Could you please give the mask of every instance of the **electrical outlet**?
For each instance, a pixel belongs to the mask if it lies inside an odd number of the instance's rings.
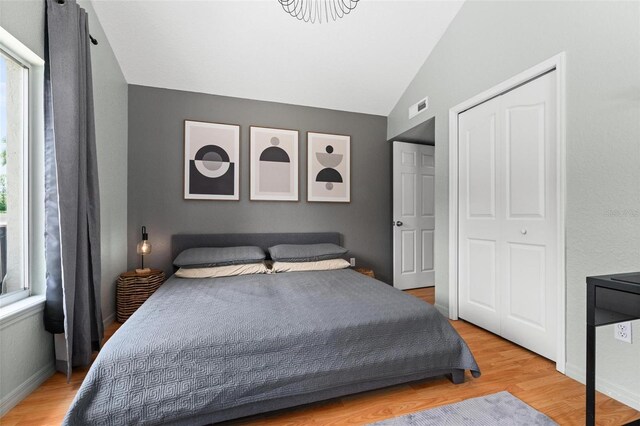
[[[350,263],[351,267],[355,267],[356,265],[356,259],[357,258],[354,257],[350,258]]]
[[[623,323],[618,323],[614,325],[614,335],[615,339],[628,343],[632,343],[632,322],[621,322]]]

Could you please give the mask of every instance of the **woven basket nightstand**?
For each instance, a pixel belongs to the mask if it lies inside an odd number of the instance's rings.
[[[373,270],[369,268],[364,268],[360,267],[362,268],[356,268],[354,269],[355,271],[368,276],[372,278],[375,278],[375,275]]]
[[[161,286],[165,279],[164,271],[152,269],[149,274],[139,274],[134,271],[129,271],[122,274],[118,277],[116,285],[116,303],[117,307],[116,318],[118,322],[123,323]]]

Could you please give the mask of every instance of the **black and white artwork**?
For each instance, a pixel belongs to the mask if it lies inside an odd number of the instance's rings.
[[[298,201],[298,131],[291,130],[257,127],[251,126],[250,131],[250,200]]]
[[[350,202],[350,136],[308,132],[307,136],[308,154],[308,190],[307,197],[308,201],[333,202]]]
[[[239,150],[240,126],[232,125],[185,120],[184,137],[184,199],[216,200],[239,200]]]

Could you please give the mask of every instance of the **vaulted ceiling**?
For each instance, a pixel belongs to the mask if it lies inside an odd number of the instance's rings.
[[[142,85],[382,115],[389,113],[461,7],[463,1],[390,1],[362,0],[351,14],[335,22],[310,24],[299,21],[285,13],[277,0],[246,1],[138,0],[92,0],[94,7],[128,83]]]

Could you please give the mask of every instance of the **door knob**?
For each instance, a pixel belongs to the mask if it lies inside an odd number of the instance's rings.
[[[397,226],[399,227],[403,225],[403,222],[401,221],[397,221],[396,223],[396,227]]]
[[[524,235],[528,234],[527,233],[527,229],[523,228],[521,230],[521,234]]]

